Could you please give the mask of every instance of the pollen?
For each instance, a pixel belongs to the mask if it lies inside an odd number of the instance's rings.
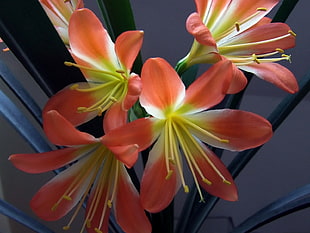
[[[231,185],[231,182],[225,179],[224,178],[223,183],[230,185]]]
[[[289,30],[288,33],[295,37],[297,36],[297,34],[291,30]]]
[[[173,170],[169,170],[168,173],[165,178],[166,180],[170,179],[173,173]]]
[[[252,54],[253,62],[254,60],[257,64],[261,64],[260,63],[256,55],[257,54]]]
[[[110,200],[107,201],[107,206],[110,208],[112,208],[112,201]]]
[[[189,189],[188,185],[184,185],[183,188],[185,193],[189,193]]]
[[[278,48],[276,49],[274,50],[280,53],[284,53],[284,50],[280,48]]]
[[[212,182],[209,180],[205,178],[203,178],[202,181],[207,184],[210,185],[212,185]]]
[[[235,24],[235,26],[238,33],[240,30],[240,25],[237,21]]]
[[[62,229],[65,230],[69,230],[70,228],[70,226],[66,225],[68,226],[63,226]]]
[[[70,196],[64,195],[62,198],[66,200],[71,201],[72,199]]]
[[[94,228],[94,231],[97,233],[103,233],[100,229],[96,228]]]
[[[257,11],[267,11],[268,9],[264,7],[261,7],[257,8]]]

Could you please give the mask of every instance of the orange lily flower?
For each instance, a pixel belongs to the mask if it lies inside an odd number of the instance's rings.
[[[70,18],[72,14],[76,9],[83,8],[84,4],[82,0],[40,0],[41,5],[45,11],[64,43],[68,46],[69,45],[68,28]]]
[[[195,0],[197,12],[191,14],[187,19],[186,26],[189,33],[193,35],[195,39],[189,53],[183,60],[185,67],[201,63],[214,63],[224,58],[232,61],[235,66],[235,75],[232,81],[232,85],[227,93],[234,93],[238,92],[244,88],[247,82],[246,78],[241,70],[249,72],[254,74],[258,77],[269,82],[290,93],[295,93],[299,89],[294,75],[288,69],[281,65],[273,62],[285,60],[290,60],[290,56],[285,54],[283,50],[295,47],[295,34],[285,23],[270,23],[271,19],[264,17],[280,0],[261,0],[257,1],[237,0]],[[281,54],[281,56],[276,55]]]
[[[86,78],[87,82],[76,83],[65,88],[52,97],[46,105],[43,114],[53,109],[57,110],[63,116],[71,121],[75,125],[79,125],[88,121],[98,115],[100,115],[109,108],[116,102],[122,101],[122,109],[126,111],[137,101],[141,90],[141,82],[139,76],[131,72],[131,68],[136,57],[142,45],[143,37],[143,31],[128,31],[121,34],[116,40],[115,45],[100,21],[93,12],[87,9],[79,9],[72,14],[69,26],[69,36],[71,52],[76,64],[67,62],[65,64],[80,68]]]
[[[143,207],[150,212],[159,212],[169,204],[180,187],[183,186],[185,192],[190,191],[183,176],[183,154],[194,179],[195,183],[203,201],[200,186],[211,194],[230,201],[237,201],[237,189],[229,172],[221,161],[204,143],[221,148],[238,151],[258,146],[269,140],[272,135],[271,125],[267,120],[255,114],[238,110],[229,109],[204,111],[221,102],[230,84],[233,73],[233,69],[230,61],[224,60],[217,63],[192,83],[187,90],[176,72],[163,58],[153,58],[146,61],[143,67],[141,76],[143,87],[140,97],[140,103],[151,116],[146,118],[142,118],[110,131],[107,137],[102,138],[103,143],[110,148],[136,144],[140,151],[146,149],[155,142],[150,152],[141,183],[140,197]]]
[[[151,233],[151,226],[140,203],[139,195],[130,178],[123,163],[120,162],[108,148],[101,143],[99,138],[95,138],[90,134],[78,131],[74,126],[56,111],[52,110],[46,113],[44,129],[49,139],[56,144],[70,146],[63,149],[48,152],[31,154],[19,154],[11,155],[9,159],[17,168],[29,173],[40,173],[54,170],[73,163],[74,164],[57,175],[40,189],[35,195],[31,201],[31,209],[41,218],[48,221],[57,220],[65,215],[76,206],[77,207],[68,225],[63,228],[68,229],[88,196],[85,216],[85,220],[81,229],[81,233],[86,229],[89,233],[108,233],[108,222],[111,209],[113,205],[117,222],[125,232],[138,233]],[[116,111],[112,112],[108,111],[105,120],[105,131],[109,132],[114,127],[118,125],[114,122],[107,119],[113,117]]]

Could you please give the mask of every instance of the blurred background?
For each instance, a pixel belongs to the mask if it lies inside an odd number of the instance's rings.
[[[310,182],[310,147],[309,138],[310,126],[309,122],[310,114],[310,96],[308,95],[275,133],[273,138],[264,146],[236,179],[239,191],[239,201],[233,202],[219,201],[217,205],[204,225],[201,232],[210,233],[227,233],[232,225],[237,225],[249,216],[279,197],[297,188]],[[178,60],[184,57],[189,50],[193,39],[186,31],[185,24],[187,16],[195,10],[194,0],[131,0],[137,28],[145,31],[145,37],[142,50],[143,61],[150,57],[163,57],[174,66]],[[55,174],[51,173],[33,175],[24,173],[14,168],[7,159],[9,155],[17,153],[32,153],[32,149],[4,119],[0,117],[0,133],[1,145],[0,168],[0,197],[34,217],[29,207],[29,202],[37,190]],[[292,55],[292,63],[285,62],[281,63],[289,68],[299,80],[309,71],[310,65],[309,57],[310,51],[310,32],[309,28],[310,18],[310,0],[300,0],[296,7],[286,22],[297,35],[296,40],[296,47],[285,52]],[[267,118],[272,110],[287,94],[268,83],[256,78],[251,81],[240,109],[254,112]],[[310,209],[306,209],[275,221],[255,231],[257,233],[310,233]],[[0,60],[6,64],[14,75],[23,83],[41,107],[48,99],[34,82],[29,82],[28,73],[16,59],[11,52],[0,52]],[[0,215],[0,233],[29,233],[33,232],[18,224]],[[56,222],[50,223],[43,222],[56,232],[62,232],[62,226],[66,225],[71,216]],[[1,80],[0,88],[12,98],[25,113],[25,117],[32,118]],[[85,0],[85,7],[92,9],[101,17],[95,0]],[[224,152],[223,161],[228,164],[236,153]],[[66,232],[79,232],[81,222],[77,219],[73,228]],[[187,196],[181,190],[175,202],[182,201]],[[181,204],[176,204],[176,221],[181,210]],[[2,42],[1,49],[6,48]],[[139,170],[142,164],[137,164]],[[274,9],[270,16],[275,13]]]

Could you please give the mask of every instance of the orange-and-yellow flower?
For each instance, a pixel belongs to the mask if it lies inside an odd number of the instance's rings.
[[[72,14],[76,9],[83,8],[84,6],[83,0],[40,0],[41,5],[45,11],[61,38],[66,45],[69,45],[68,28],[70,18]]]
[[[149,156],[142,179],[140,194],[143,207],[150,212],[157,212],[165,208],[171,201],[178,190],[182,185],[185,192],[189,191],[183,173],[183,163],[185,159],[192,174],[199,193],[203,201],[200,186],[211,194],[230,201],[237,201],[237,189],[230,174],[222,162],[205,144],[234,151],[238,151],[258,146],[268,141],[272,134],[271,125],[267,120],[255,114],[238,110],[225,109],[205,111],[223,100],[229,86],[234,72],[230,61],[224,60],[217,63],[190,85],[187,90],[176,72],[163,58],[151,58],[146,61],[142,69],[141,76],[143,87],[140,97],[140,103],[151,116],[139,119],[113,130],[102,140],[106,146],[111,147],[134,145],[141,151],[147,148],[154,143]]]
[[[116,102],[122,102],[122,106],[124,111],[128,110],[137,100],[141,91],[141,82],[139,76],[131,72],[132,65],[142,45],[144,31],[128,31],[121,34],[116,40],[115,45],[112,41],[108,33],[102,25],[100,21],[93,12],[87,9],[79,9],[72,14],[69,26],[69,36],[71,53],[76,63],[72,63],[66,62],[67,65],[80,68],[87,81],[70,85],[54,95],[48,102],[45,107],[43,114],[52,109],[56,110],[75,125],[79,125],[88,121],[96,116],[101,114],[109,108]]]
[[[19,154],[11,155],[9,159],[17,168],[29,173],[40,173],[54,170],[70,164],[73,164],[61,172],[46,184],[36,193],[31,201],[31,209],[41,218],[48,221],[57,220],[65,215],[77,205],[69,224],[63,228],[68,230],[85,201],[87,201],[85,217],[81,232],[85,229],[90,233],[108,233],[108,222],[111,209],[113,207],[117,222],[125,232],[138,233],[151,233],[151,226],[140,203],[139,195],[132,182],[123,163],[121,163],[107,147],[102,144],[100,138],[95,138],[90,134],[78,131],[75,127],[55,110],[51,110],[45,114],[44,129],[49,139],[55,144],[69,146],[65,148],[49,152],[30,154]],[[117,125],[115,121],[106,120],[112,118],[118,112],[111,109],[112,112],[108,111],[105,121],[105,131],[107,132]],[[127,156],[131,151],[127,151]],[[132,166],[132,164],[127,164],[127,166]]]
[[[290,56],[285,54],[283,50],[295,47],[295,34],[285,23],[271,23],[271,19],[264,17],[280,0],[261,0],[257,1],[239,0],[195,0],[197,12],[191,14],[187,19],[186,26],[189,33],[193,35],[195,39],[189,53],[182,62],[185,68],[194,64],[205,63],[214,63],[224,58],[232,61],[235,66],[235,74],[229,93],[235,93],[243,89],[247,82],[246,78],[240,70],[246,71],[254,74],[260,78],[269,82],[290,93],[298,92],[298,85],[294,75],[285,67],[275,62],[286,60],[290,60]]]

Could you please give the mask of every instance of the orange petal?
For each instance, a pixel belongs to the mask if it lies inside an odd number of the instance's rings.
[[[230,150],[235,151],[235,150],[240,151],[259,146],[267,142],[272,137],[272,126],[266,119],[253,113],[239,110],[224,109],[222,110],[212,110],[200,113],[189,117],[193,123],[209,133],[204,133],[195,129],[190,129],[195,136],[206,143],[213,146]],[[210,136],[211,134],[220,139]]]
[[[26,154],[14,154],[9,157],[9,159],[13,164],[17,168],[25,172],[32,173],[40,173],[49,171],[57,169],[74,161],[81,157],[83,154],[80,148],[64,148],[66,149],[61,149],[53,151],[40,153]]]
[[[233,72],[232,63],[226,59],[215,64],[191,84],[186,91],[186,95],[184,103],[194,106],[194,110],[195,112],[204,110],[209,108],[217,104],[222,101],[225,96],[230,84],[232,78]]]
[[[44,128],[44,132],[45,132],[50,141],[57,145],[79,145],[90,144],[98,142],[96,138],[89,134],[78,130],[68,121],[56,111],[54,110],[50,110],[52,111],[45,112],[43,116],[44,121],[43,124]]]
[[[143,175],[141,182],[141,188],[140,192],[141,202],[143,207],[150,212],[155,213],[160,211],[167,207],[170,204],[180,187],[180,178],[176,166],[170,163],[170,169],[172,172],[168,179],[166,179],[167,175],[167,171],[164,152],[164,148],[163,137],[160,137],[154,146],[150,153]]]
[[[111,148],[121,146],[135,145],[138,149],[140,151],[144,150],[152,144],[156,138],[156,134],[153,131],[153,121],[149,118],[141,118],[127,124],[121,127],[119,127],[110,131],[101,138],[102,143],[109,148]]]
[[[141,48],[143,42],[143,38],[144,32],[142,31],[126,31],[119,35],[115,43],[115,50],[118,57],[122,65],[123,64],[127,69],[127,70],[131,70],[132,65],[136,58]]]
[[[120,174],[118,182],[118,186],[114,204],[116,219],[118,223],[122,228],[125,232],[132,233],[151,233],[151,225],[148,219],[145,214],[144,210],[141,205],[139,195],[132,182],[127,172],[123,166],[119,168],[121,169]]]
[[[202,179],[199,179],[199,175],[197,171],[195,172],[198,179],[199,184],[210,194],[218,197],[228,201],[237,201],[238,197],[237,188],[230,173],[222,162],[212,151],[202,144],[201,145],[204,150],[206,155],[211,161],[221,175],[223,176],[221,178],[219,175],[205,159],[199,153],[193,156],[200,170],[203,174],[212,184],[210,185],[202,181]],[[230,184],[223,182],[223,177],[225,178],[226,181],[230,182]]]
[[[114,49],[114,44],[111,39],[108,33],[102,25],[101,22],[93,12],[88,9],[84,8],[78,10],[73,13],[70,19],[69,28],[69,35],[70,47],[75,59],[78,64],[86,66],[104,69],[108,69],[112,66],[113,67],[119,67],[117,58]]]
[[[53,221],[59,219],[68,213],[78,202],[83,194],[87,191],[87,187],[90,181],[91,175],[86,177],[80,181],[79,186],[72,193],[69,198],[63,195],[67,195],[65,192],[71,185],[75,179],[80,173],[83,166],[85,161],[80,160],[78,163],[76,163],[56,176],[41,188],[35,195],[32,199],[30,204],[32,209],[36,215],[42,219],[49,221]],[[59,204],[56,203],[60,200]]]
[[[169,107],[177,106],[183,99],[185,94],[185,87],[180,78],[174,69],[170,65],[168,62],[161,58],[151,58],[146,61],[143,66],[142,71],[141,77],[142,81],[142,92],[140,98],[141,105],[145,108],[147,112],[154,116],[158,117],[162,117],[162,111]]]
[[[90,106],[98,101],[97,96],[93,95],[88,92],[82,92],[78,91],[70,87],[84,84],[86,83],[80,83],[78,84],[74,84],[67,87],[58,92],[53,96],[49,100],[45,106],[43,110],[43,116],[47,112],[51,110],[55,110],[57,111],[68,120],[75,126],[80,125],[92,119],[98,115],[98,111],[86,112],[78,112],[78,108],[81,107]]]
[[[258,64],[254,63],[246,66],[240,66],[239,68],[246,71],[254,74],[260,78],[275,85],[281,89],[290,93],[296,93],[299,89],[297,81],[293,73],[282,65],[275,63],[264,63]]]

